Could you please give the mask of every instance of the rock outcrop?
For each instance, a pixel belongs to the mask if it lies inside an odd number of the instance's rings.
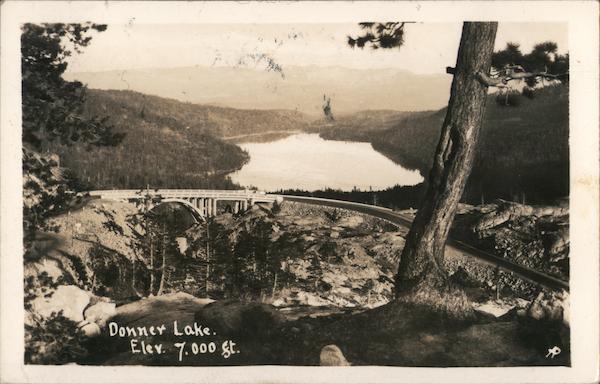
[[[562,322],[565,326],[570,327],[570,296],[568,292],[563,290],[562,292],[549,292],[541,291],[535,299],[531,303],[526,312],[527,315],[536,320],[541,320]]]
[[[285,317],[271,305],[256,302],[244,303],[237,301],[219,301],[207,305],[198,311],[194,317],[195,321],[205,324],[216,330],[221,334],[230,336],[247,337],[251,338],[264,336],[277,328],[285,322]]]
[[[26,317],[26,323],[32,324],[32,317],[37,317],[43,319],[47,319],[59,313],[65,318],[77,324],[82,328],[89,324],[96,324],[99,330],[106,326],[106,322],[117,314],[115,303],[104,297],[99,297],[74,285],[60,285],[53,290],[51,290],[43,296],[38,296],[30,302],[30,308]]]
[[[58,313],[62,311],[63,316],[68,319],[77,323],[84,321],[84,310],[89,303],[92,295],[88,292],[83,290],[76,286],[71,285],[65,286],[58,286],[55,291],[49,294],[48,297],[38,297],[31,302],[32,308],[32,312],[39,315],[44,318],[48,318],[54,313]]]
[[[494,203],[478,206],[461,205],[451,231],[452,236],[485,251],[519,264],[559,278],[565,281],[569,281],[569,212],[567,203],[562,203],[555,206],[532,206],[499,200]],[[533,300],[538,291],[536,286],[510,274],[492,270],[487,272],[483,270],[467,270],[472,278],[500,293],[510,293],[525,297],[529,300]]]
[[[331,344],[333,345],[327,345],[322,348],[320,354],[320,366],[349,366],[351,365],[346,359],[342,352],[338,346]]]
[[[108,301],[101,300],[96,303],[87,307],[84,311],[83,315],[84,315],[86,321],[96,323],[99,327],[104,328],[108,320],[109,320],[117,314],[116,308],[116,304]]]

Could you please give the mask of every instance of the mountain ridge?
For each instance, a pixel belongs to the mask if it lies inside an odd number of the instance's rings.
[[[263,70],[245,67],[196,67],[148,69],[116,70],[100,72],[85,72],[64,74],[68,80],[80,80],[91,88],[102,89],[130,90],[191,103],[229,107],[237,109],[296,110],[314,117],[322,116],[323,95],[331,96],[334,115],[351,113],[371,109],[388,109],[402,111],[412,111],[438,109],[446,105],[452,77],[444,74],[419,75],[404,70],[384,69],[371,69],[367,70],[341,67],[311,67],[289,66],[281,72]]]

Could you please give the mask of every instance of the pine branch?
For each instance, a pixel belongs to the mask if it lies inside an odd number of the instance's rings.
[[[543,72],[517,72],[511,71],[507,73],[508,74],[493,77],[489,75],[482,72],[475,73],[477,78],[483,85],[489,86],[494,86],[500,88],[506,87],[508,82],[512,80],[520,80],[530,78],[535,78],[540,77],[548,79],[557,79],[568,75],[568,73],[560,74],[552,74],[545,71]]]

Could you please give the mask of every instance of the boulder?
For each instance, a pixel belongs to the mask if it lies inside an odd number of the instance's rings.
[[[91,295],[89,292],[85,291],[74,285],[61,285],[48,297],[38,297],[32,301],[32,311],[43,317],[50,317],[53,312],[58,312],[63,311],[63,316],[75,322],[80,322],[84,320],[84,310],[90,301]]]
[[[56,282],[64,273],[58,261],[47,257],[42,257],[35,262],[26,263],[24,267],[24,271],[26,276],[38,276],[41,274],[45,273]]]
[[[349,217],[345,217],[341,219],[337,222],[337,225],[341,227],[352,228],[356,228],[360,226],[360,225],[364,223],[364,218],[358,215],[354,215]]]
[[[505,315],[515,307],[515,305],[499,301],[494,301],[490,300],[490,301],[483,303],[474,305],[474,310],[479,313],[497,318],[501,317]]]
[[[287,298],[281,297],[280,297],[276,299],[271,304],[275,307],[280,307],[284,306],[288,304],[288,300],[285,299]]]
[[[99,336],[101,332],[100,327],[98,324],[94,323],[87,323],[82,326],[79,329],[83,332],[85,336],[90,337],[94,337]]]
[[[569,306],[569,293],[564,290],[562,292],[556,293],[554,292],[550,293],[540,292],[536,298],[532,302],[527,310],[527,315],[532,318],[537,320],[558,321],[562,322],[567,328],[570,324],[569,314],[570,315]]]
[[[339,347],[333,344],[327,345],[322,348],[320,354],[320,366],[350,366],[351,364],[347,361]]]
[[[92,305],[85,309],[84,314],[85,320],[91,323],[95,323],[101,327],[105,327],[107,321],[111,318],[116,315],[116,304],[114,303],[100,301],[93,305]]]
[[[183,255],[185,254],[189,247],[189,245],[186,237],[177,237],[175,240],[176,242],[180,253]]]
[[[304,305],[312,307],[326,306],[331,304],[330,302],[323,299],[317,294],[311,292],[299,291],[294,298],[293,303],[297,305]]]
[[[543,292],[540,292],[536,298],[531,304],[527,311],[528,316],[536,320],[542,320],[545,316],[545,312],[544,308],[543,297],[544,297]]]
[[[250,338],[263,336],[267,334],[272,330],[277,328],[285,321],[285,317],[279,312],[273,306],[261,303],[244,303],[237,301],[218,301],[207,305],[195,313],[194,320],[210,327],[218,333],[243,338]]]

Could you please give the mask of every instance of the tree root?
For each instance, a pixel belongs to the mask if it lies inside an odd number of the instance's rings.
[[[408,291],[397,294],[395,301],[399,303],[413,304],[429,308],[433,311],[449,318],[460,320],[467,320],[475,318],[475,313],[471,302],[467,297],[464,291],[460,288],[451,283],[447,283],[444,287],[438,287],[426,285],[420,285]]]

